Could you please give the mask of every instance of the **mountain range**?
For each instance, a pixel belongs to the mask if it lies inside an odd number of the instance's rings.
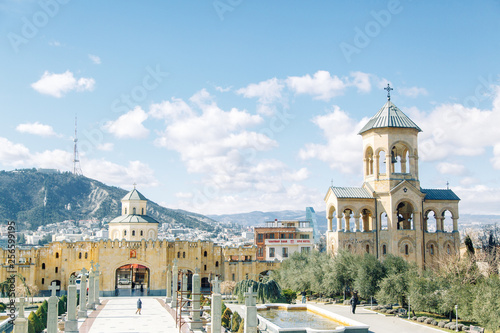
[[[110,220],[121,214],[121,200],[129,191],[116,187],[106,185],[98,181],[79,175],[75,175],[69,172],[61,172],[51,169],[22,169],[13,171],[0,171],[0,220],[4,222],[9,221],[17,221],[19,230],[26,229],[36,230],[38,226],[66,220],[84,220],[93,218]],[[180,210],[165,208],[152,201],[148,201],[147,214],[162,223],[179,224],[185,227],[213,231],[215,221],[203,215]]]

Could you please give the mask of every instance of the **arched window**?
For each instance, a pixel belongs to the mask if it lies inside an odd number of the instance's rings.
[[[55,267],[55,273],[58,273],[58,267]]]
[[[136,209],[134,206],[133,211],[133,215],[136,215]]]
[[[144,215],[144,208],[141,208],[141,215]]]
[[[387,169],[386,166],[386,155],[385,151],[380,151],[378,155],[379,157],[379,175],[383,175],[386,174]]]
[[[183,252],[183,258],[185,258],[185,252]]]
[[[143,230],[140,231],[140,236],[143,236]]]
[[[88,253],[86,251],[85,255],[85,259],[89,258],[88,257]]]
[[[55,254],[55,258],[59,258],[59,254],[57,251]]]
[[[384,212],[382,212],[380,216],[380,229],[383,230],[388,230],[388,217],[386,213]]]
[[[369,245],[366,245],[366,252],[369,253],[370,253],[370,249]]]
[[[349,243],[347,250],[348,248],[349,253],[351,251],[352,247]]]
[[[204,271],[208,270],[207,269],[207,265],[204,265]]]
[[[177,258],[180,258],[180,252],[177,252]],[[142,234],[141,233],[141,235],[142,235]]]
[[[207,251],[204,251],[204,257],[207,257]]]
[[[44,284],[44,278],[41,279],[41,284]]]
[[[45,268],[45,263],[42,263],[41,268],[42,269],[44,270]]]
[[[430,246],[430,255],[434,255],[434,246],[432,243]]]
[[[451,248],[449,244],[447,246],[447,254],[450,255],[451,253]]]
[[[409,247],[406,243],[405,248],[405,255],[409,255]]]
[[[382,252],[384,256],[385,255],[387,254],[387,248],[385,244],[384,244],[382,248]]]
[[[219,267],[219,262],[217,261],[216,260],[215,267]]]
[[[127,215],[127,208],[124,209],[124,214]]]
[[[127,231],[125,229],[123,235],[126,236],[127,235]]]
[[[82,259],[82,253],[80,251],[79,255],[79,259]]]
[[[132,231],[132,236],[135,236],[135,230]]]

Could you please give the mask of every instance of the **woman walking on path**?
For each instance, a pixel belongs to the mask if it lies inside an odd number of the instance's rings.
[[[140,316],[141,315],[142,303],[141,299],[139,298],[137,302],[137,308],[136,315],[138,312]]]

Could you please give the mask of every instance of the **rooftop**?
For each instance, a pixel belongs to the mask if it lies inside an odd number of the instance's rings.
[[[145,196],[143,195],[138,191],[134,188],[134,189],[125,195],[122,199],[122,201],[133,200],[147,200]]]
[[[426,194],[424,200],[460,200],[460,199],[452,190],[448,189],[421,189],[422,193]]]
[[[110,223],[160,223],[157,221],[153,218],[146,215],[134,215],[130,214],[132,215],[122,215],[117,217],[113,219]]]
[[[332,186],[331,188],[333,192],[337,198],[351,198],[372,199],[374,198],[372,194],[364,188],[352,187],[334,187]]]
[[[415,129],[420,132],[422,131],[413,121],[398,108],[389,100],[385,104],[368,122],[359,132],[358,134],[362,134],[367,131],[376,128],[385,128],[389,127],[396,128],[411,128]]]

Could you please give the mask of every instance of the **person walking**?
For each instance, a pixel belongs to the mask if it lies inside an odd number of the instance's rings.
[[[139,298],[137,302],[137,308],[136,315],[138,312],[140,316],[141,315],[142,303],[141,299]]]
[[[301,293],[302,299],[302,303],[305,304],[306,302],[306,291],[302,291]]]
[[[356,306],[358,301],[357,297],[358,296],[354,293],[351,298],[350,300],[351,308],[352,313],[355,314]]]

